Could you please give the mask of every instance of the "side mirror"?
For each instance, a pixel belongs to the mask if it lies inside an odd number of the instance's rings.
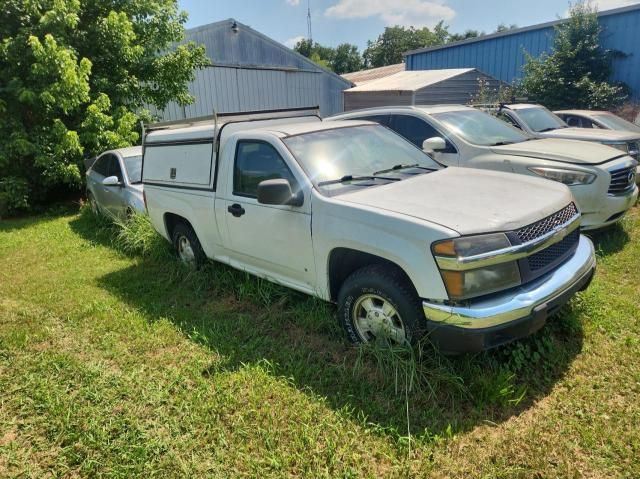
[[[447,147],[446,142],[443,138],[439,137],[433,137],[427,139],[423,141],[422,148],[426,153],[432,153],[445,150]]]
[[[116,186],[121,186],[121,183],[117,176],[109,176],[111,177],[107,177],[102,180],[102,185],[111,187]]]
[[[290,183],[287,179],[273,179],[269,180],[265,180],[259,183],[257,189],[257,199],[260,204],[277,205],[302,206],[304,199],[301,191],[295,194],[292,191]]]

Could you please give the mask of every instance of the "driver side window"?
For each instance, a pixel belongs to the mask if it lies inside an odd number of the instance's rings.
[[[234,165],[233,188],[233,195],[242,196],[253,198],[257,198],[257,188],[259,183],[265,180],[272,179],[287,179],[294,190],[296,182],[293,175],[285,162],[273,146],[265,142],[247,140],[249,141],[238,141],[236,148],[236,153]]]
[[[501,120],[507,123],[511,126],[521,130],[521,127],[508,115],[502,112],[498,112],[496,116]]]
[[[105,176],[108,177],[112,176],[116,176],[121,183],[123,182],[123,177],[121,168],[118,159],[115,155],[111,154],[112,155],[108,155],[109,159],[108,164],[108,170]]]
[[[425,121],[414,116],[408,115],[393,115],[389,127],[410,141],[419,148],[422,149],[422,145],[425,140],[434,137],[444,137],[446,144],[446,149],[441,153],[457,153],[456,149],[451,142],[433,127]]]

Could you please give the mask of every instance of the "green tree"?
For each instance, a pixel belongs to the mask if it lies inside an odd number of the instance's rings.
[[[478,37],[485,35],[485,33],[477,30],[468,29],[462,33],[458,33],[450,34],[447,39],[447,42],[450,43]]]
[[[498,33],[507,31],[512,30],[518,28],[517,24],[512,24],[508,25],[504,23],[500,23],[496,28],[495,33]]]
[[[293,49],[304,56],[326,69],[332,70],[332,63],[336,56],[336,52],[333,48],[320,45],[319,43],[306,39],[302,39],[296,43]]]
[[[537,58],[529,56],[523,70],[525,74],[521,84],[522,94],[552,109],[567,108],[592,108],[607,109],[621,104],[627,97],[627,86],[610,84],[609,79],[612,69],[612,59],[619,53],[602,49],[599,39],[603,28],[599,25],[596,8],[587,2],[579,2],[571,7],[569,19],[557,26],[552,51]]]
[[[367,68],[379,67],[403,62],[403,53],[410,50],[420,48],[440,45],[446,42],[449,35],[448,29],[443,22],[439,22],[432,31],[426,27],[419,29],[412,27],[407,28],[400,26],[386,27],[383,33],[374,41],[368,41],[366,50],[363,53],[364,63]]]
[[[338,74],[348,73],[360,70],[362,67],[362,58],[358,50],[357,46],[348,43],[344,43],[337,46],[335,50],[335,56],[331,64],[332,70]]]
[[[19,210],[47,200],[60,191],[79,190],[83,184],[80,165],[83,157],[96,154],[105,149],[126,146],[138,141],[137,124],[146,103],[162,108],[172,99],[183,105],[192,101],[187,88],[195,70],[208,62],[203,49],[192,44],[175,46],[182,39],[186,14],[178,9],[176,0],[1,0],[3,18],[0,25],[0,130],[0,209]]]

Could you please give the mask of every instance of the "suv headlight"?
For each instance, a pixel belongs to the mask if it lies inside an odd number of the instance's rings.
[[[619,142],[612,143],[608,142],[603,142],[604,145],[612,147],[617,149],[625,153],[629,153],[629,147],[628,143],[624,142],[621,143]]]
[[[474,269],[461,268],[457,265],[462,264],[462,260],[469,257],[497,251],[512,246],[505,234],[499,233],[456,238],[437,242],[432,245],[432,251],[437,262],[449,297],[453,300],[461,300],[484,295],[517,286],[521,283],[520,273],[516,260]]]
[[[596,178],[596,174],[581,171],[547,167],[528,167],[528,170],[547,179],[557,181],[569,186],[590,184],[594,182]]]

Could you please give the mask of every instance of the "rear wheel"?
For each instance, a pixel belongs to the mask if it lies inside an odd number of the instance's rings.
[[[379,265],[371,265],[358,270],[350,275],[341,287],[338,298],[338,317],[350,340],[355,343],[372,343],[384,345],[402,345],[413,344],[426,332],[426,322],[419,297],[412,286],[399,271],[387,266]]]
[[[199,269],[206,261],[206,256],[197,237],[192,227],[184,223],[178,223],[173,230],[172,241],[177,255],[181,262],[195,269]]]

